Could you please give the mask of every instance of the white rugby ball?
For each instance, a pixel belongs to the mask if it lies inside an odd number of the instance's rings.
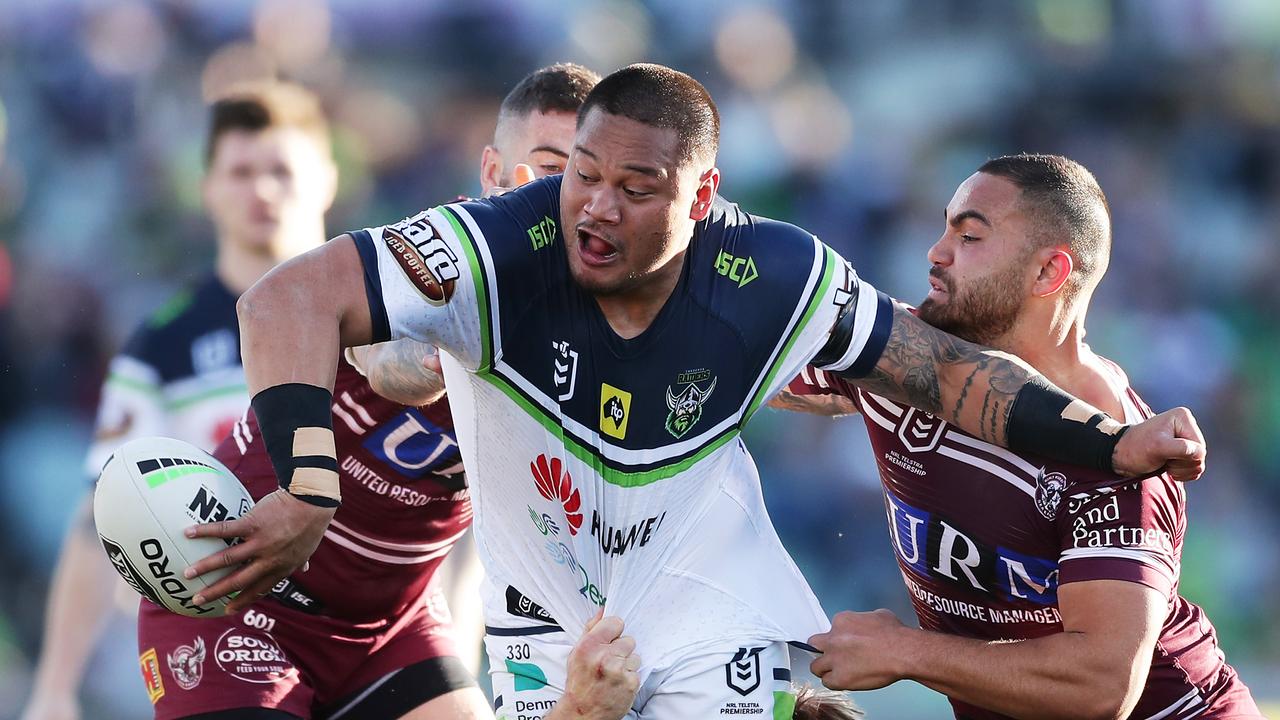
[[[173,612],[190,617],[218,617],[225,614],[227,598],[195,606],[191,597],[231,572],[225,568],[187,581],[183,576],[184,570],[196,561],[225,549],[229,543],[219,538],[186,538],[183,530],[194,524],[242,517],[253,505],[253,500],[239,480],[209,453],[183,441],[161,437],[147,437],[130,441],[117,449],[101,471],[94,494],[94,514],[98,536],[113,566],[128,584],[149,600]]]

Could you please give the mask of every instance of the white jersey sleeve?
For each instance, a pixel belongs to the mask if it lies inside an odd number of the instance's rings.
[[[492,360],[491,321],[483,276],[492,263],[482,234],[467,215],[454,207],[443,206],[419,213],[397,223],[352,233],[363,261],[366,286],[376,342],[405,337],[438,346],[458,359],[467,370],[476,371],[487,367]]]
[[[795,306],[794,315],[769,364],[764,383],[754,397],[748,412],[748,417],[783,388],[807,366],[812,365],[848,378],[858,378],[870,373],[882,355],[892,326],[893,300],[859,277],[850,264],[831,248],[811,236],[814,247],[814,258],[802,295],[805,300]]]
[[[117,355],[111,362],[107,378],[104,383],[95,424],[94,437],[86,457],[85,470],[88,477],[95,478],[112,454],[121,444],[140,437],[166,434],[166,409],[159,372],[146,362],[127,355]]]

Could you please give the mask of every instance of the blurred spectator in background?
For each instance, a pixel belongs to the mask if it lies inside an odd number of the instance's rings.
[[[236,300],[254,282],[281,261],[324,242],[324,216],[336,192],[336,169],[332,161],[328,126],[316,96],[296,85],[261,84],[237,88],[213,104],[210,115],[202,199],[217,232],[217,253],[214,272],[155,311],[112,360],[99,407],[95,434],[84,471],[92,479],[118,446],[134,438],[161,435],[178,438],[211,451],[245,413],[249,399],[240,356]],[[77,693],[85,665],[113,607],[107,589],[121,585],[100,547],[93,527],[92,494],[84,492],[64,543],[46,607],[44,642],[26,715],[29,720],[75,719],[81,716]],[[131,589],[123,591],[132,607],[138,602]]]

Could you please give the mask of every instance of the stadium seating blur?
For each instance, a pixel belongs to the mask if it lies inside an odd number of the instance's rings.
[[[897,298],[915,302],[927,291],[925,252],[942,230],[942,212],[955,186],[989,156],[1024,151],[1067,154],[1093,170],[1111,201],[1116,236],[1112,263],[1089,317],[1091,345],[1121,363],[1150,405],[1192,407],[1210,441],[1209,473],[1190,489],[1190,528],[1183,557],[1182,593],[1210,611],[1229,659],[1273,713],[1280,713],[1280,552],[1280,146],[1280,4],[1253,1],[989,0],[736,2],[488,0],[448,3],[401,0],[123,0],[108,3],[0,1],[0,578],[0,720],[16,716],[28,689],[49,577],[72,505],[88,481],[81,466],[104,364],[133,325],[210,262],[212,233],[199,208],[204,98],[237,80],[280,74],[317,89],[335,119],[343,185],[328,227],[331,234],[400,216],[477,188],[478,151],[491,136],[496,105],[510,84],[539,64],[572,59],[604,72],[636,60],[654,60],[688,71],[706,84],[722,109],[722,193],[756,212],[800,222],[850,258],[861,274]],[[768,412],[749,433],[775,524],[828,610],[890,607],[907,619],[912,614],[885,535],[883,506],[868,445],[858,420],[829,421]],[[116,632],[100,653],[87,688],[93,720],[141,717],[147,710],[129,637]],[[946,714],[936,695],[906,683],[857,698],[875,717],[928,718]]]

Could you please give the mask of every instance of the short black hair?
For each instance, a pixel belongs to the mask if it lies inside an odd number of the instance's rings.
[[[212,163],[219,139],[225,134],[232,131],[258,132],[274,127],[292,127],[301,130],[314,139],[325,154],[331,153],[331,142],[328,123],[317,96],[299,85],[283,82],[270,81],[235,85],[215,101],[210,108],[210,120],[205,150],[206,163]]]
[[[558,63],[537,70],[524,77],[504,98],[499,109],[499,123],[511,117],[524,117],[535,112],[540,113],[560,112],[576,113],[592,90],[601,78],[599,74],[581,65],[570,63]]]
[[[1081,289],[1094,287],[1104,274],[1108,264],[1111,245],[1111,216],[1108,202],[1095,177],[1080,163],[1059,155],[1022,153],[994,158],[984,163],[977,171],[1006,179],[1020,189],[1020,197],[1034,224],[1029,250],[1066,244],[1074,259],[1073,275],[1079,274],[1068,291],[1073,295]]]
[[[652,127],[676,130],[679,140],[678,152],[684,161],[695,157],[713,160],[718,150],[720,120],[718,111],[708,92],[701,83],[685,73],[657,64],[641,63],[627,66],[607,76],[596,85],[579,110],[578,123],[579,128],[591,110],[597,108],[612,115],[622,116]]]

